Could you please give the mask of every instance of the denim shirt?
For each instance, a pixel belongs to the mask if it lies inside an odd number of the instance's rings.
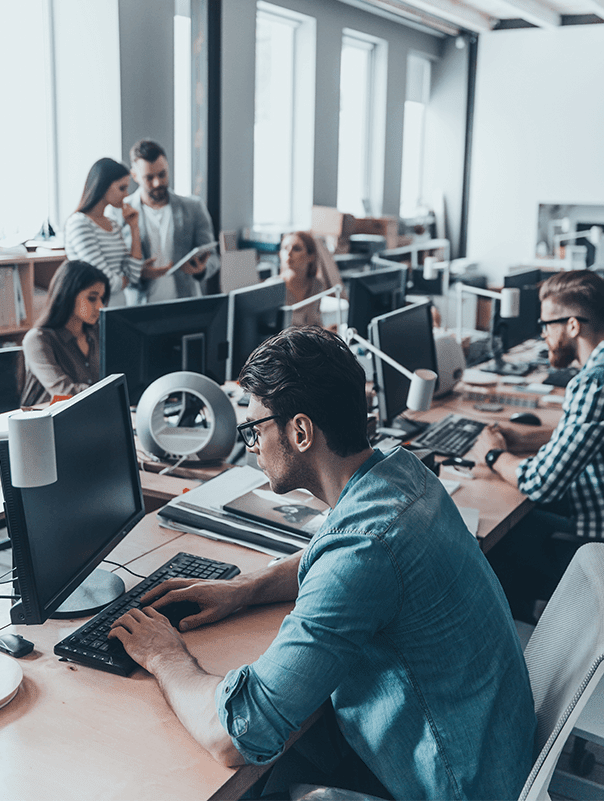
[[[299,566],[299,593],[294,610],[286,617],[274,642],[255,663],[230,671],[215,691],[219,718],[248,764],[263,764],[279,756],[290,733],[330,696],[341,731],[352,747],[396,799],[516,799],[532,764],[535,717],[528,676],[518,638],[503,592],[489,565],[438,479],[412,454],[399,447],[385,456],[377,450],[350,479],[329,517],[308,545]]]

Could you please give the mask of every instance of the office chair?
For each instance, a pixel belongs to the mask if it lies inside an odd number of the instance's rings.
[[[577,551],[545,609],[527,645],[525,653],[538,721],[536,745],[539,754],[520,796],[520,801],[544,801],[549,798],[548,787],[561,752],[583,709],[604,674],[604,543],[588,543]]]

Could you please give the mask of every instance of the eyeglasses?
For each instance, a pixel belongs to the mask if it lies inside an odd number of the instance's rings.
[[[589,323],[590,321],[586,318],[574,315],[571,316],[549,320],[545,320],[539,319],[538,324],[541,328],[542,333],[545,333],[548,325],[559,323],[560,324],[566,324],[569,320],[573,318],[580,322]]]
[[[237,425],[237,429],[246,446],[251,449],[256,444],[258,437],[258,433],[254,427],[258,424],[272,420],[277,419],[278,415],[273,415],[271,416]]]

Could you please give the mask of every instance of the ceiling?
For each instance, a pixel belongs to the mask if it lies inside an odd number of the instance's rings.
[[[503,28],[532,26],[551,29],[562,25],[604,23],[604,0],[340,0],[346,3],[387,18],[437,30],[443,34],[455,35],[465,32],[482,33]]]

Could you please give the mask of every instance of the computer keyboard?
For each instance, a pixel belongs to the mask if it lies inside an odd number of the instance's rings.
[[[229,579],[240,573],[239,568],[234,565],[180,552],[130,590],[122,595],[78,629],[53,647],[55,654],[66,659],[123,676],[128,676],[137,666],[137,664],[127,653],[119,640],[106,638],[112,623],[129,609],[141,607],[140,599],[148,591],[168,578],[225,579]]]
[[[431,425],[428,429],[413,440],[413,445],[427,448],[440,455],[447,456],[463,456],[473,445],[486,424],[472,419],[466,418],[458,414],[450,414],[441,420]]]

